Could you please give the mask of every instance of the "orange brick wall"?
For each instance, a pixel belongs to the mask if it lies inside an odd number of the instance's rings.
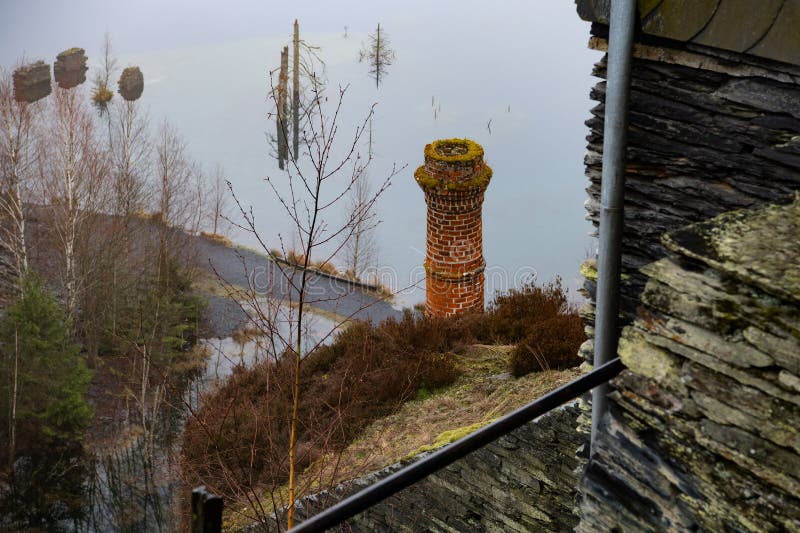
[[[424,180],[417,179],[424,192],[427,206],[426,277],[426,306],[425,311],[428,316],[450,316],[470,311],[482,311],[484,304],[484,272],[485,264],[482,251],[482,205],[488,181],[475,183],[475,178],[488,170],[483,162],[482,151],[479,145],[472,143],[480,151],[468,160],[452,161],[438,159],[438,153],[428,154],[430,146],[426,148],[425,165],[417,172],[424,171]]]

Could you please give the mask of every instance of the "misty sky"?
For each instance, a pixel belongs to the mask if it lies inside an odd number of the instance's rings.
[[[221,162],[240,196],[255,209],[259,229],[271,243],[290,230],[262,180],[265,175],[277,176],[277,165],[270,159],[264,133],[275,128],[267,122],[267,72],[278,66],[281,45],[289,43],[293,19],[299,19],[304,40],[319,46],[327,65],[329,95],[348,83],[342,131],[348,131],[377,102],[374,125],[376,157],[369,174],[377,182],[395,165],[407,165],[380,202],[380,260],[394,269],[397,286],[404,286],[420,275],[424,252],[425,203],[411,173],[421,164],[424,144],[441,137],[470,137],[482,144],[495,173],[484,203],[484,251],[489,270],[503,271],[487,290],[506,288],[526,272],[537,272],[541,282],[560,274],[570,288],[578,287],[578,265],[592,247],[582,205],[586,197],[582,161],[590,107],[591,65],[600,55],[587,49],[588,25],[578,19],[572,0],[358,2],[354,1],[230,2],[186,1],[0,0],[0,64],[9,68],[20,56],[52,62],[57,52],[76,45],[85,48],[91,64],[96,61],[105,31],[110,32],[121,66],[139,65],[147,83],[141,100],[155,125],[167,116],[184,136],[194,157],[209,170]],[[389,36],[398,58],[378,91],[367,75],[367,66],[358,63],[358,50],[379,21]],[[406,298],[407,304],[424,298],[419,290]],[[244,234],[236,237],[248,246],[255,242]],[[431,100],[442,109],[434,116]]]

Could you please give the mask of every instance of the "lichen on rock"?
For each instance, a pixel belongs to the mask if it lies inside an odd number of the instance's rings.
[[[636,320],[622,331],[618,352],[627,369],[611,383],[608,425],[595,444],[593,467],[582,481],[581,521],[576,531],[584,532],[619,528],[623,530],[800,530],[800,337],[800,305],[797,278],[800,267],[800,196],[790,203],[727,213],[667,234],[663,240],[672,254],[640,269],[647,278]]]

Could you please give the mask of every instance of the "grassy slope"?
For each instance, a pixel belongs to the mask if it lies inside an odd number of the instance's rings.
[[[530,374],[520,378],[513,378],[507,373],[509,356],[514,346],[475,345],[456,357],[463,372],[454,385],[428,393],[423,392],[418,399],[404,404],[394,413],[373,423],[365,428],[363,434],[337,457],[327,456],[306,471],[298,482],[299,486],[306,487],[305,493],[311,493],[383,468],[409,456],[447,444],[509,412],[578,377],[582,373],[577,367],[565,370],[550,370]],[[228,516],[227,526],[245,525],[246,520],[240,521],[244,517]],[[231,508],[240,509],[249,516],[246,506],[235,506]]]
[[[337,481],[349,479],[387,466],[411,455],[447,444],[509,412],[578,377],[581,372],[576,368],[566,370],[537,372],[515,379],[507,373],[509,355],[514,346],[497,346],[475,345],[457,358],[463,373],[453,385],[403,405],[394,413],[368,426],[361,437],[349,446],[340,457]]]

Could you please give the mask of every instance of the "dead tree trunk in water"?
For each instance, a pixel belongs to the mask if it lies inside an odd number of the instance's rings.
[[[292,102],[293,146],[294,158],[296,161],[299,157],[299,116],[300,94],[299,77],[300,61],[299,52],[300,48],[299,29],[298,21],[295,18],[294,25],[293,54],[293,87]]]
[[[277,127],[279,168],[283,171],[288,155],[287,122],[287,116],[288,64],[288,45],[281,50],[281,65],[279,74],[277,108]]]

